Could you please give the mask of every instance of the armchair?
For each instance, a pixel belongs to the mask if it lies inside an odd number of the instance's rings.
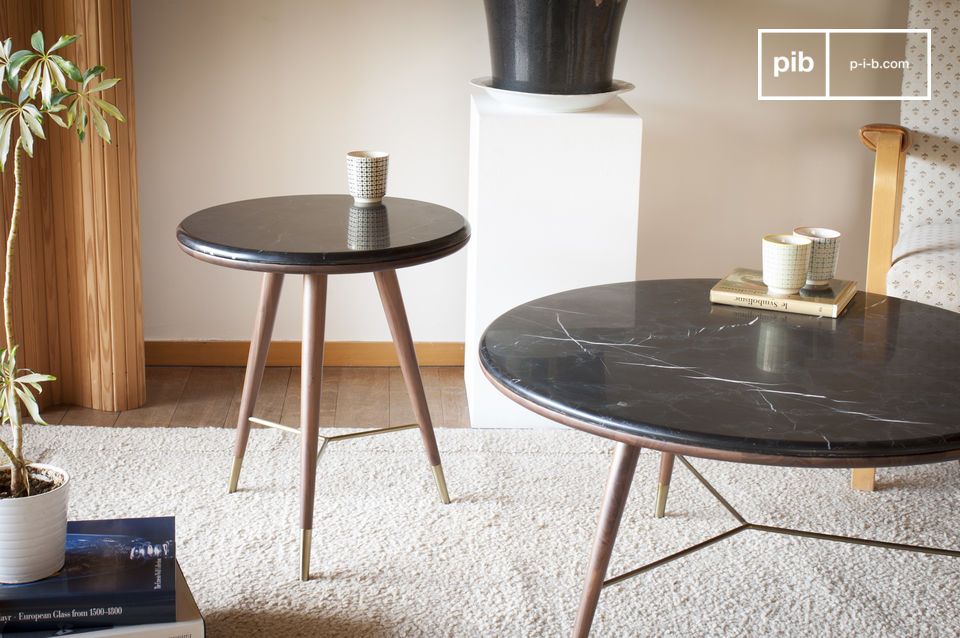
[[[944,10],[943,3],[923,0],[909,0],[907,27],[932,30],[932,77],[927,77],[926,43],[917,36],[908,36],[905,53],[911,65],[903,72],[903,95],[918,95],[931,83],[931,100],[906,100],[901,102],[901,126],[878,124],[865,125],[860,131],[860,140],[876,153],[868,255],[866,290],[930,304],[960,313],[960,110],[955,86],[960,85],[960,50],[955,45],[955,34],[960,25],[960,14]],[[875,469],[853,470],[852,485],[855,489],[874,490]]]
[[[960,313],[960,166],[960,142],[950,136],[957,128],[951,128],[946,134],[916,132],[912,145],[910,132],[905,127],[883,124],[870,124],[860,129],[860,140],[876,154],[870,229],[869,234],[866,290],[930,304]],[[871,491],[875,488],[875,469],[853,469],[851,486],[855,489]],[[903,119],[907,124],[911,118],[906,113]]]

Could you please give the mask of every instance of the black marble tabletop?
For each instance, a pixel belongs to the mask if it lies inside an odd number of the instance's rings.
[[[177,238],[182,246],[201,255],[248,264],[289,267],[306,266],[351,266],[393,262],[436,254],[444,254],[468,241],[470,233],[469,225],[461,215],[446,207],[414,200],[388,197],[378,206],[354,207],[352,197],[345,195],[302,195],[255,199],[223,204],[202,210],[184,219],[177,230]]]
[[[716,280],[668,280],[620,283],[565,292],[523,304],[493,321],[480,343],[480,361],[491,377],[507,390],[547,410],[595,426],[658,441],[747,454],[845,458],[918,455],[960,450],[960,314],[894,298],[858,293],[841,319],[831,319],[710,304],[707,293]]]

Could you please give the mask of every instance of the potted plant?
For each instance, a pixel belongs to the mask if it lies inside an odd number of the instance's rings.
[[[627,0],[484,0],[490,46],[493,87],[517,92],[566,95],[606,93],[613,89],[613,72],[619,33]]]
[[[58,51],[72,44],[80,36],[64,35],[47,49],[42,32],[38,31],[30,39],[31,48],[13,52],[11,38],[0,43],[0,171],[4,170],[12,147],[15,187],[6,245],[3,296],[3,315],[6,347],[0,350],[0,426],[9,425],[10,443],[0,438],[0,449],[10,464],[0,472],[0,583],[20,583],[41,579],[58,571],[64,564],[69,475],[60,468],[32,463],[24,456],[24,410],[35,423],[43,424],[35,394],[42,392],[41,383],[54,380],[53,376],[18,368],[11,301],[15,249],[22,208],[22,154],[32,157],[36,141],[45,139],[44,122],[47,117],[59,126],[75,131],[82,143],[91,122],[98,136],[109,144],[110,132],[106,116],[125,121],[115,106],[102,98],[102,92],[114,86],[120,79],[99,79],[106,69],[98,64],[82,71]]]

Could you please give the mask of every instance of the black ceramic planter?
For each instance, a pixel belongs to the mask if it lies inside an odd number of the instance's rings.
[[[493,87],[522,92],[571,95],[601,93],[611,90],[617,42],[627,0],[484,0],[490,44]]]

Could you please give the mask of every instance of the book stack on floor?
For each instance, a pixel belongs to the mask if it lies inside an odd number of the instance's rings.
[[[737,269],[716,284],[710,291],[710,302],[721,304],[833,318],[838,318],[856,293],[856,282],[834,279],[825,287],[813,290],[803,289],[797,294],[782,296],[774,296],[769,294],[760,271],[747,269]]]
[[[53,576],[36,582],[16,585],[0,585],[0,636],[24,638],[82,635],[86,638],[112,637],[149,638],[204,638],[204,622],[176,561],[174,518],[152,518],[84,521],[70,521],[67,526],[66,561],[62,570]]]

